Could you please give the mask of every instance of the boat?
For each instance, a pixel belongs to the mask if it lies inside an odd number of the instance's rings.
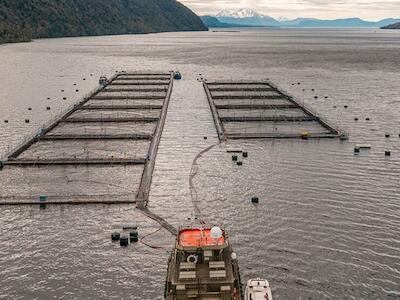
[[[192,225],[179,228],[174,249],[168,261],[168,266],[164,297],[167,300],[243,300],[243,295],[238,263],[236,254],[232,249],[227,232],[222,226],[210,226],[202,224],[198,225]]]
[[[182,75],[179,71],[175,71],[173,75],[174,79],[177,80],[181,80],[182,79]]]
[[[103,86],[107,85],[109,82],[108,78],[105,76],[101,76],[99,80],[99,84]]]
[[[267,280],[259,278],[254,278],[256,279],[252,279],[248,280],[245,290],[245,300],[272,300],[272,293],[270,288],[269,283]]]

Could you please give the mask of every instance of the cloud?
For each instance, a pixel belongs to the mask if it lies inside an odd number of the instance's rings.
[[[313,17],[329,19],[351,17],[357,16],[369,20],[376,20],[391,17],[400,18],[400,0],[384,0],[380,1],[376,0],[228,0],[179,0],[197,13],[202,15],[207,14],[212,14],[224,9],[251,8],[257,11],[274,17],[278,17],[282,16],[291,18],[300,17]]]

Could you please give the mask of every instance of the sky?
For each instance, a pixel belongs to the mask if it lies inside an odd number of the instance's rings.
[[[251,8],[258,12],[277,18],[284,17],[293,19],[297,17],[312,17],[324,19],[332,19],[354,17],[359,17],[366,20],[378,20],[391,17],[396,18],[400,18],[400,0],[179,0],[184,4],[190,8],[199,15],[214,14],[224,9]]]

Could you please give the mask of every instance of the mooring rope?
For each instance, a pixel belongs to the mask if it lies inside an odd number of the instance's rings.
[[[213,148],[218,145],[220,144],[218,143],[217,143],[206,148],[197,154],[194,159],[192,163],[192,165],[189,177],[189,185],[191,196],[192,202],[194,209],[195,218],[196,218],[202,222],[204,222],[203,221],[200,208],[198,204],[199,204],[198,194],[194,184],[193,181],[198,172],[198,165],[197,161],[205,154]]]

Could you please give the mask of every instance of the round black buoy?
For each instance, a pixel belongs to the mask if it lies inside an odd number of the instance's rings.
[[[87,78],[83,78],[83,81],[87,80],[85,79]]]
[[[238,156],[236,155],[232,155],[232,161],[237,161],[238,160]]]
[[[113,241],[118,241],[120,238],[120,233],[118,232],[113,232],[111,235],[112,242]]]
[[[314,96],[314,99],[318,99],[318,96]]]
[[[252,203],[259,203],[259,198],[257,197],[252,197],[251,200]]]
[[[47,96],[47,100],[50,100],[52,98],[48,97]]]
[[[326,99],[328,99],[328,96],[323,97]]]
[[[390,137],[390,134],[385,134],[385,137],[388,138]]]
[[[125,247],[129,245],[129,238],[126,236],[121,236],[120,239],[120,246]]]
[[[63,96],[63,100],[66,100],[68,98],[64,97]]]
[[[8,120],[4,120],[4,123],[8,123],[9,121]]]
[[[370,121],[370,118],[368,117],[364,120],[369,121]]]
[[[136,231],[132,231],[129,233],[130,237],[130,242],[133,243],[138,242],[138,232]]]
[[[50,107],[46,107],[47,111],[48,110],[52,109]]]
[[[25,123],[29,123],[31,121],[29,119],[25,119]]]
[[[391,156],[391,151],[385,151],[385,156]]]
[[[79,92],[79,89],[76,89],[76,92]]]
[[[61,91],[62,92],[64,92],[63,88]]]
[[[300,85],[302,83],[299,82],[296,84]]]
[[[207,136],[204,136],[203,139],[206,140],[207,140]]]
[[[353,119],[356,121],[360,120],[356,117],[356,118]]]
[[[75,83],[72,85],[76,86],[78,84]]]
[[[311,89],[311,91],[315,91],[315,89]]]
[[[241,161],[237,161],[237,165],[240,166],[244,165],[243,164],[243,162]]]
[[[360,152],[360,148],[356,147],[354,149],[354,153],[357,154]]]
[[[242,156],[245,158],[249,157],[248,156],[248,152],[244,151],[243,153],[242,151]]]
[[[28,110],[31,111],[32,109],[33,108],[29,107]]]
[[[347,109],[349,107],[347,105],[343,105],[345,106],[343,107]]]

